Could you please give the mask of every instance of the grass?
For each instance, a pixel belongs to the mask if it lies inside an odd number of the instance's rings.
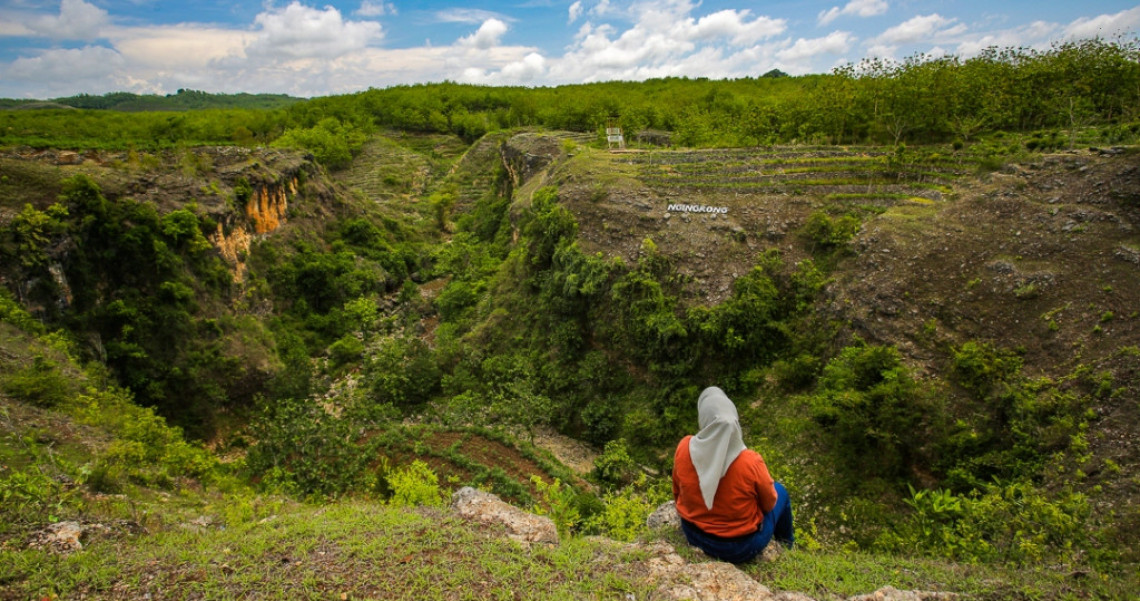
[[[60,182],[64,177],[62,168],[43,164],[39,162],[0,158],[0,207],[18,212],[27,202],[40,209],[56,201],[61,189]]]
[[[888,585],[897,589],[955,593],[972,600],[1000,600],[1135,599],[1140,592],[1140,580],[1135,573],[1110,574],[1085,571],[1062,565],[1046,565],[1018,568],[988,565],[973,565],[932,558],[908,557],[859,551],[831,546],[809,550],[800,544],[794,550],[782,552],[775,561],[754,561],[740,566],[744,572],[774,591],[793,591],[820,600],[845,599],[852,596],[867,594]],[[687,545],[680,531],[661,534],[688,562],[712,561],[696,549]]]
[[[97,540],[78,553],[60,557],[33,550],[0,552],[0,563],[11,567],[0,573],[0,596],[52,597],[193,599],[483,599],[514,598],[522,590],[532,599],[623,599],[628,593],[646,599],[649,586],[629,567],[645,553],[595,540],[574,537],[557,546],[525,547],[506,538],[500,528],[476,526],[441,510],[396,508],[368,501],[352,500],[322,506],[292,505],[271,516],[204,527],[175,526],[131,539]]]
[[[825,200],[838,201],[861,200],[867,200],[871,201],[880,200],[890,200],[911,202],[921,204],[930,204],[935,202],[929,198],[909,194],[897,193],[834,193],[825,195]]]
[[[1061,566],[1042,566],[1020,569],[961,564],[931,559],[913,558],[831,549],[812,551],[793,550],[781,556],[778,561],[754,564],[746,568],[746,572],[773,589],[798,591],[820,599],[843,597],[866,593],[888,585],[899,589],[954,592],[971,599],[1133,598],[1137,591],[1135,579],[1130,582],[1104,574],[1091,574],[1068,570]]]

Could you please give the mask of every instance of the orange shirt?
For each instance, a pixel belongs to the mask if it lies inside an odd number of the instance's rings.
[[[673,472],[673,490],[677,510],[681,517],[697,526],[704,532],[717,536],[729,538],[750,534],[758,530],[765,513],[771,511],[775,505],[777,496],[773,480],[762,457],[750,448],[742,451],[729,467],[719,483],[711,511],[704,502],[697,473],[689,455],[689,443],[692,436],[686,436],[679,444],[676,451]]]

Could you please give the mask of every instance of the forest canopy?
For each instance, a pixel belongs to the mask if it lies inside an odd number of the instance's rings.
[[[514,127],[535,127],[593,133],[614,125],[622,127],[632,142],[640,132],[665,131],[670,144],[691,147],[735,147],[793,143],[905,143],[968,142],[988,132],[1072,128],[1097,125],[1127,126],[1137,121],[1140,104],[1140,48],[1136,40],[1092,40],[1059,43],[1046,50],[990,47],[973,57],[915,55],[900,62],[872,58],[837,68],[828,74],[787,77],[770,72],[760,77],[729,80],[671,78],[544,87],[489,87],[448,82],[397,86],[296,102],[277,108],[257,108],[243,104],[222,108],[200,92],[181,91],[175,96],[184,108],[205,109],[185,112],[145,112],[128,115],[96,109],[146,106],[146,97],[75,97],[69,104],[82,108],[8,111],[0,113],[0,144],[45,147],[154,149],[199,144],[280,145],[305,148],[332,167],[343,165],[347,153],[357,152],[365,135],[381,129],[456,134],[470,143],[488,132]]]

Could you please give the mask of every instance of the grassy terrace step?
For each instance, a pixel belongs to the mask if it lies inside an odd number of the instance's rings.
[[[655,171],[681,173],[796,173],[837,171],[860,172],[879,172],[897,170],[900,166],[893,166],[882,158],[870,159],[852,158],[839,161],[761,161],[714,164],[705,163],[643,164],[639,167],[643,171]],[[971,163],[936,161],[916,161],[903,166],[907,171],[924,170],[930,173],[942,175],[955,175],[964,174],[976,169],[976,163]]]
[[[861,190],[871,193],[877,191],[893,193],[912,192],[918,195],[927,195],[932,192],[946,195],[953,190],[944,184],[916,182],[900,182],[896,180],[872,179],[863,179],[843,180],[839,179],[823,180],[733,180],[726,181],[681,179],[644,178],[646,185],[659,189],[724,190],[734,190],[740,192],[754,191],[760,193],[769,193],[790,192],[798,190],[805,192],[810,189],[812,194],[824,194],[836,192],[855,192]]]
[[[416,459],[424,460],[439,477],[444,488],[451,489],[466,485],[487,488],[510,502],[523,507],[530,507],[540,496],[530,478],[537,475],[548,483],[556,478],[574,487],[586,486],[584,482],[547,453],[529,444],[486,429],[469,427],[449,429],[423,425],[396,428],[372,434],[370,448],[382,454],[389,460],[389,465],[405,465]]]
[[[962,175],[933,172],[906,172],[899,174],[886,170],[868,171],[818,171],[806,170],[789,172],[740,172],[732,173],[716,172],[694,173],[641,172],[641,180],[649,182],[746,183],[774,184],[779,182],[800,183],[848,183],[853,184],[902,183],[916,182],[947,185],[963,177]]]

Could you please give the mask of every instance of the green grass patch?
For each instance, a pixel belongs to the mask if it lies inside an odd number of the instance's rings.
[[[526,548],[506,538],[501,528],[476,526],[441,510],[397,508],[352,500],[322,507],[296,506],[269,517],[218,526],[177,526],[128,541],[99,540],[77,553],[60,558],[38,551],[0,551],[0,564],[7,565],[3,587],[12,595],[31,598],[56,595],[61,597],[106,596],[218,599],[255,598],[309,599],[366,598],[403,599],[513,599],[517,591],[526,591],[527,598],[548,599],[647,598],[649,590],[628,571],[627,564],[639,558],[638,554],[584,538],[570,538],[557,547]]]
[[[932,204],[934,201],[928,198],[908,194],[898,193],[833,193],[825,196],[825,200],[836,201],[854,201],[865,200],[869,201],[884,200],[900,201],[911,202],[921,204]]]
[[[811,551],[797,549],[782,555],[777,561],[749,565],[745,571],[772,589],[802,592],[819,599],[842,597],[868,593],[888,585],[899,589],[955,592],[972,599],[1030,599],[1041,600],[1087,598],[1119,599],[1136,598],[1140,593],[1140,584],[1134,575],[1094,573],[1067,569],[1063,566],[1041,566],[1017,570],[985,565],[972,565],[933,560],[830,549]]]

